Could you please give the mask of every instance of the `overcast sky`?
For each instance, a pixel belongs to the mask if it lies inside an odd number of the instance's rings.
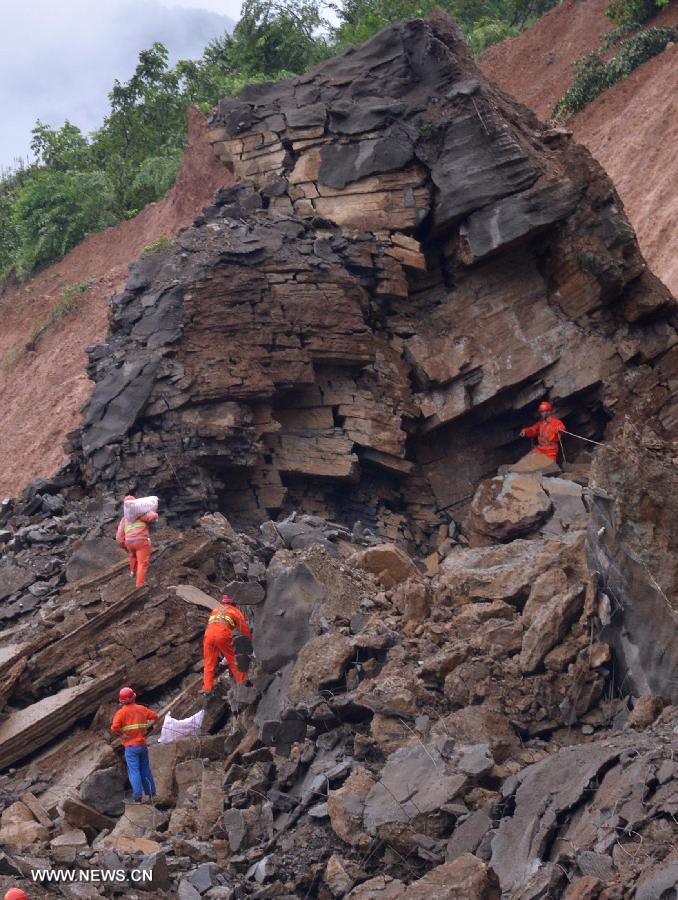
[[[2,7],[0,16],[0,167],[8,166],[18,157],[27,158],[30,153],[30,132],[37,118],[57,128],[67,118],[87,133],[98,126],[107,110],[107,96],[115,78],[126,81],[132,73],[140,50],[159,40],[167,45],[173,59],[198,57],[209,40],[223,33],[239,16],[240,0],[0,0]]]

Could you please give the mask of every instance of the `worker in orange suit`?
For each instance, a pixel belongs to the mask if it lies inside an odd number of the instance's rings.
[[[158,519],[158,514],[154,512],[149,512],[130,522],[123,516],[117,528],[116,539],[119,545],[127,551],[130,565],[131,576],[136,578],[136,588],[144,585],[146,576],[149,566],[151,554],[151,543],[149,529],[149,524]],[[135,500],[134,496],[127,495],[122,502]]]
[[[158,713],[136,702],[136,694],[130,687],[122,687],[119,693],[119,701],[122,707],[115,713],[110,729],[118,734],[124,749],[129,778],[133,794],[133,802],[142,802],[144,793],[152,799],[157,792],[150,766],[146,736],[147,729],[158,719]]]
[[[553,405],[548,401],[542,401],[538,408],[540,421],[531,426],[520,431],[520,437],[537,438],[537,444],[531,452],[542,454],[557,462],[560,447],[559,434],[566,430],[563,422],[552,415]]]
[[[251,641],[252,635],[247,621],[241,610],[235,605],[235,601],[228,595],[224,595],[221,605],[212,610],[204,635],[204,692],[208,693],[212,691],[215,679],[217,665],[220,654],[224,656],[235,682],[239,683],[245,680],[246,674],[240,671],[237,666],[233,646],[233,632],[237,630]]]

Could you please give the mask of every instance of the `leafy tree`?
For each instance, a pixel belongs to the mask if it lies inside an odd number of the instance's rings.
[[[14,262],[18,244],[18,239],[13,214],[21,179],[21,172],[12,171],[3,173],[0,184],[0,281],[4,280],[14,267]]]
[[[186,104],[194,105],[205,114],[209,114],[211,110],[222,97],[235,95],[247,84],[282,77],[283,72],[268,77],[262,73],[245,72],[240,65],[237,54],[233,49],[233,40],[229,34],[209,42],[200,60],[180,60],[175,67],[180,80],[183,98]]]
[[[14,261],[18,275],[24,279],[38,268],[62,256],[90,232],[99,230],[115,222],[115,200],[111,184],[105,174],[100,172],[61,172],[35,171],[27,176],[19,190],[14,205],[12,219],[16,234],[17,246]]]
[[[105,171],[113,186],[119,213],[128,217],[136,214],[147,201],[147,179],[141,192],[135,177],[142,163],[151,157],[161,160],[164,168],[176,163],[176,152],[184,146],[186,134],[186,105],[181,95],[179,74],[168,66],[168,50],[160,43],[155,43],[150,49],[142,51],[134,74],[126,84],[116,81],[110,95],[111,110],[102,127],[93,134],[92,154],[99,167]]]
[[[261,75],[275,79],[281,72],[300,74],[327,56],[328,48],[323,36],[323,30],[327,26],[317,0],[278,0],[274,3],[263,0],[245,0],[242,9],[242,16],[235,29],[230,44],[230,61],[235,70],[247,75]]]
[[[414,18],[425,18],[442,5],[435,0],[345,0],[339,5],[331,5],[339,20],[339,25],[333,35],[333,42],[336,50],[362,43],[376,33],[394,22],[405,21]]]
[[[183,154],[179,148],[175,150],[168,150],[164,156],[149,156],[139,164],[130,187],[130,194],[133,198],[134,204],[141,208],[163,196],[174,185],[178,171],[181,165]]]
[[[479,55],[490,45],[517,33],[549,9],[556,5],[557,0],[437,0],[353,0],[342,0],[340,5],[330,4],[340,22],[333,35],[334,46],[341,48],[362,42],[391,23],[417,17],[424,18],[440,8],[454,16],[463,29],[475,56]]]
[[[38,163],[54,171],[85,170],[91,167],[91,153],[88,141],[79,128],[66,120],[63,126],[59,129],[51,128],[38,120],[32,132],[31,148]]]

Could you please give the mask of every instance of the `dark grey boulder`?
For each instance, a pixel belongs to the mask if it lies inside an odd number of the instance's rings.
[[[124,795],[126,783],[126,777],[122,770],[115,766],[95,771],[84,780],[80,787],[80,796],[83,801],[101,813],[111,816],[120,816],[124,810]]]
[[[310,624],[311,616],[316,606],[325,599],[326,593],[324,588],[306,565],[300,564],[269,576],[264,603],[257,607],[254,632],[254,651],[261,666],[265,672],[273,673],[295,658],[298,652],[315,632]]]
[[[96,537],[85,540],[75,549],[66,566],[66,580],[71,582],[95,575],[124,559],[125,555],[112,537]]]
[[[5,563],[0,568],[0,601],[8,597],[23,590],[36,580],[35,575],[29,570],[11,563]]]

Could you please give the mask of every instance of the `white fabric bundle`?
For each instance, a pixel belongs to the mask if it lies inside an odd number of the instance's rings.
[[[200,733],[205,712],[206,711],[202,710],[192,716],[184,720],[174,719],[168,712],[163,722],[159,739],[159,743],[169,743],[185,737],[197,737]]]
[[[158,504],[158,496],[148,496],[150,497],[137,498],[134,500],[124,502],[124,517],[129,522],[134,521],[148,512],[157,512]]]

